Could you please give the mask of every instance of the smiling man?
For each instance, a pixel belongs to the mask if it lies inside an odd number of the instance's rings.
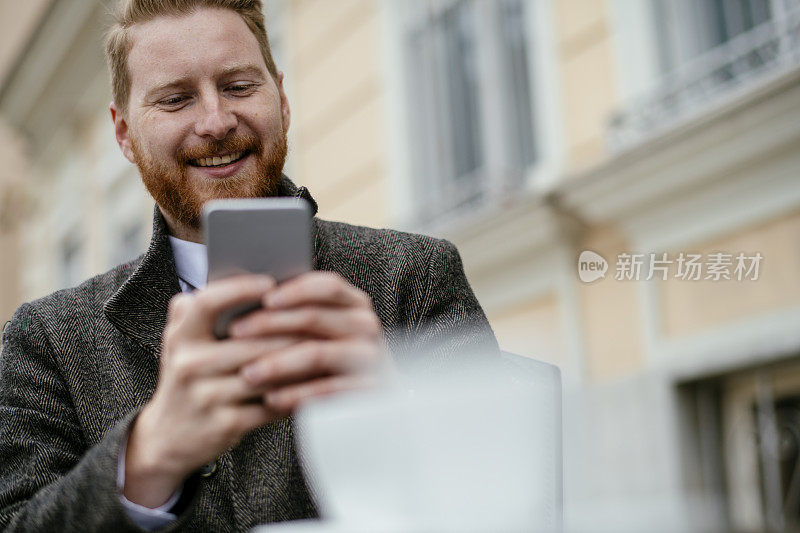
[[[276,70],[265,35],[260,38],[247,26],[264,27],[257,6],[252,2],[229,2],[131,2],[129,10],[108,37],[108,55],[113,73],[114,103],[110,106],[118,141],[125,156],[139,167],[143,182],[160,207],[174,236],[199,242],[199,219],[202,206],[208,199],[226,197],[260,197],[278,195],[287,148],[287,132],[290,122],[290,109],[282,84],[283,75]],[[243,6],[242,12],[253,10],[244,17],[232,9],[187,7],[193,4]],[[159,4],[170,16],[151,16]]]
[[[294,450],[291,414],[307,398],[378,385],[395,374],[400,361],[388,354],[425,352],[424,366],[436,367],[474,352],[497,352],[493,334],[465,278],[458,253],[450,243],[426,237],[314,219],[314,270],[278,286],[268,277],[248,276],[205,284],[207,269],[199,222],[202,205],[213,198],[284,196],[302,197],[317,209],[308,191],[282,176],[291,113],[280,74],[271,58],[260,0],[128,0],[120,2],[116,23],[108,32],[106,49],[112,80],[114,133],[124,156],[137,166],[145,186],[156,201],[152,241],[145,255],[82,284],[20,307],[5,332],[0,368],[0,529],[15,531],[139,531],[143,530],[242,531],[261,523],[317,516]],[[227,307],[259,299],[264,307],[236,321],[223,341],[211,333],[216,316]]]

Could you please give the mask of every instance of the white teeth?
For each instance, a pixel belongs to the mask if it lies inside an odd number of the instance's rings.
[[[202,158],[195,160],[197,166],[204,167],[217,166],[230,164],[230,163],[239,159],[243,156],[243,152],[236,152],[238,153],[230,154],[225,156],[219,157],[220,156]]]

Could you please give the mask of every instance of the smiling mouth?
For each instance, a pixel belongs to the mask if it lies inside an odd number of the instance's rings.
[[[236,162],[244,158],[250,152],[246,151],[238,152],[221,156],[217,156],[194,159],[189,161],[189,164],[193,166],[207,168],[216,168],[225,166]]]

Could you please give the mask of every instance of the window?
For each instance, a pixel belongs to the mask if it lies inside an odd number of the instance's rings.
[[[781,531],[796,531],[800,525],[800,363],[797,357],[771,366],[763,366],[684,385],[685,417],[687,433],[686,481],[696,495],[705,490],[706,498],[699,500],[712,507],[703,510],[707,516],[717,515],[726,525],[726,530],[745,531],[758,530]]]
[[[771,0],[659,0],[655,0],[655,24],[658,34],[660,54],[659,59],[661,70],[666,73],[673,70],[694,57],[725,43],[771,19]]]
[[[509,80],[507,97],[515,104],[506,107],[507,119],[510,129],[512,142],[509,155],[512,168],[525,169],[534,162],[536,153],[533,130],[533,114],[530,82],[528,69],[529,61],[527,34],[524,23],[525,15],[523,1],[505,1],[498,5],[501,13],[500,24],[500,33],[502,40],[501,58]]]
[[[652,89],[629,102],[617,115],[611,125],[611,144],[615,147],[627,147],[707,107],[710,102],[722,100],[736,90],[756,86],[762,81],[800,65],[796,51],[800,41],[800,0],[650,0],[649,18],[643,22],[652,28],[655,70],[659,76]]]
[[[400,23],[399,37],[406,96],[401,106],[407,110],[407,132],[412,180],[411,195],[416,211],[410,215],[419,223],[426,223],[445,215],[487,202],[495,196],[507,194],[522,187],[539,154],[534,118],[535,96],[531,70],[533,61],[529,23],[533,3],[522,0],[500,0],[489,2],[477,0],[427,0],[416,2],[393,2]]]

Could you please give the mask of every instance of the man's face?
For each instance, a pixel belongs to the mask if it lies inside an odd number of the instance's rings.
[[[111,108],[119,144],[127,158],[138,166],[146,187],[161,208],[174,230],[181,232],[197,232],[202,205],[210,199],[219,198],[268,196],[276,194],[286,154],[286,134],[289,124],[289,108],[282,86],[282,76],[276,81],[269,74],[255,37],[238,14],[230,10],[199,9],[195,13],[180,17],[161,17],[134,27],[128,65],[131,83],[127,115],[123,117],[114,103]]]

